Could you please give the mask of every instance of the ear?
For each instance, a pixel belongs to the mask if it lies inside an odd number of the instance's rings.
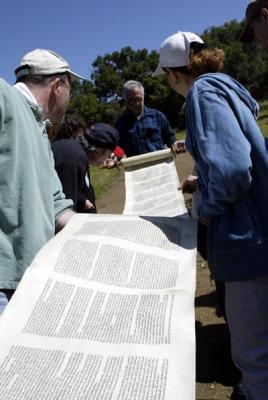
[[[60,87],[60,78],[55,78],[51,83],[51,92],[54,94],[58,94]]]
[[[179,81],[181,76],[180,72],[173,70],[170,69],[169,72],[173,77],[175,80],[175,81]]]
[[[167,68],[170,74],[170,76],[171,74],[176,81],[179,77],[179,74],[181,74],[177,71],[175,71],[171,69]]]

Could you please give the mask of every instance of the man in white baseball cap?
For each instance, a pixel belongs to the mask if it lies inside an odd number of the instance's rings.
[[[14,71],[18,82],[12,87],[0,78],[0,168],[1,172],[0,191],[0,251],[0,314],[4,309],[27,268],[38,251],[49,239],[69,221],[73,214],[73,202],[66,199],[62,191],[62,187],[54,167],[53,157],[46,131],[47,124],[59,126],[62,120],[69,102],[71,82],[82,78],[71,70],[69,64],[62,57],[50,50],[37,49],[28,53],[22,58],[19,67]]]
[[[28,76],[30,75],[34,76],[38,76],[61,74],[66,73],[70,75],[71,81],[80,80],[84,78],[71,71],[70,67],[66,60],[56,53],[50,50],[40,49],[36,49],[23,56],[20,62],[20,66],[15,70],[15,74],[18,79],[24,76]]]

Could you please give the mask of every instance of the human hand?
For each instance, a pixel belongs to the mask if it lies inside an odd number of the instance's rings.
[[[88,210],[93,209],[95,208],[93,204],[87,199],[85,202],[84,206],[84,210]]]
[[[111,153],[111,154],[110,158],[109,158],[104,161],[103,168],[105,168],[110,169],[118,166],[119,162],[118,158],[113,154],[115,153]]]
[[[182,190],[183,194],[184,193],[192,194],[193,193],[197,190],[197,187],[198,177],[194,175],[190,175],[184,180],[183,180],[179,188],[177,189]]]
[[[175,154],[179,154],[184,153],[187,151],[185,145],[185,141],[183,140],[177,140],[179,141],[175,141],[172,146],[172,149]]]

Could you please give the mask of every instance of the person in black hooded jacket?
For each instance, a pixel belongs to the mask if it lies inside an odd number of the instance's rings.
[[[93,187],[89,181],[89,165],[103,165],[104,161],[108,158],[117,144],[119,135],[116,129],[107,124],[101,123],[97,123],[93,125],[86,131],[85,126],[81,120],[73,118],[67,118],[58,134],[58,140],[52,142],[51,145],[55,162],[55,168],[61,181],[63,187],[63,191],[66,197],[72,199],[74,203],[74,210],[77,212],[96,212],[95,199],[95,195]],[[67,133],[71,131],[72,136]],[[61,137],[72,137],[67,139]]]

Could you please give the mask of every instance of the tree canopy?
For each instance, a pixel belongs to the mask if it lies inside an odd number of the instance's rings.
[[[96,58],[92,65],[92,72],[89,81],[75,85],[70,106],[70,112],[79,113],[90,123],[94,121],[100,121],[112,123],[122,111],[122,88],[125,81],[134,79],[141,82],[145,89],[145,102],[147,106],[159,109],[165,113],[173,127],[179,128],[184,120],[179,116],[184,100],[169,88],[163,78],[152,78],[151,74],[158,64],[158,53],[154,50],[150,52],[146,49],[134,50],[130,47],[125,47],[120,50]],[[212,27],[204,31],[201,36],[209,47],[218,47],[223,49],[225,53],[225,67],[224,72],[232,76],[247,87],[256,99],[263,99],[268,92],[268,51],[255,44],[245,45],[239,41],[239,36],[243,28],[243,23],[233,20],[219,27]]]

